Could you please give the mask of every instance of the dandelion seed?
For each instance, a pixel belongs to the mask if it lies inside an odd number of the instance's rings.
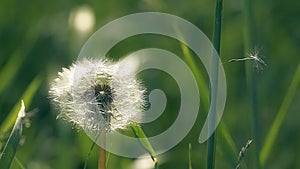
[[[118,63],[113,63],[106,60],[93,60],[85,59],[72,65],[69,69],[63,68],[61,72],[58,73],[58,77],[52,84],[49,93],[53,102],[60,110],[58,117],[68,121],[72,123],[76,126],[89,131],[101,131],[103,130],[107,132],[125,128],[131,123],[131,119],[135,119],[137,115],[143,111],[145,102],[144,97],[145,90],[139,81],[135,79],[134,75],[129,73],[124,70],[120,71]]]
[[[259,50],[255,49],[254,51],[250,51],[248,55],[248,57],[241,58],[231,59],[228,61],[228,63],[231,62],[249,61],[252,61],[253,67],[258,71],[262,70],[264,68],[262,67],[267,65],[263,59],[259,57]]]

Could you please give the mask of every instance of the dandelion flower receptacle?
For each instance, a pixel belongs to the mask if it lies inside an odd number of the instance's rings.
[[[108,132],[125,128],[131,123],[131,119],[135,119],[143,112],[145,103],[144,98],[145,89],[138,80],[136,80],[135,75],[127,72],[123,69],[119,69],[120,65],[116,63],[103,59],[84,59],[72,65],[69,69],[63,68],[62,72],[58,72],[58,76],[51,85],[49,93],[53,102],[60,110],[58,117],[73,123],[77,127],[81,128],[86,131],[93,132],[103,131]]]

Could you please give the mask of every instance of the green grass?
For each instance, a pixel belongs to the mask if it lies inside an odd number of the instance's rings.
[[[33,98],[40,87],[42,80],[40,75],[37,75],[34,80],[30,83],[25,91],[22,95],[20,99],[20,100],[24,100],[25,104],[28,106],[30,106]],[[14,124],[15,120],[17,117],[18,108],[20,107],[20,103],[19,102],[15,104],[15,105],[11,111],[7,116],[5,120],[1,123],[0,130],[0,137],[2,137]]]
[[[220,53],[221,33],[222,13],[223,0],[217,0],[216,2],[215,15],[214,24],[214,28],[212,42],[215,49],[218,54]],[[207,157],[207,169],[214,169],[215,167],[215,163],[216,135],[216,131],[214,131],[214,132],[208,140]],[[212,57],[212,73],[213,71],[212,78],[212,83],[215,83],[210,86],[218,86],[218,80],[217,82],[218,76],[218,66],[219,68],[218,59],[217,61],[215,57]],[[212,118],[216,120],[216,95],[214,95],[210,94],[210,104],[213,110],[212,111]],[[213,120],[211,125],[211,126],[215,126],[215,120]],[[215,52],[212,52],[212,55],[215,55]],[[214,89],[210,89],[210,91],[212,90]]]
[[[295,24],[298,18],[299,7],[292,1],[237,1],[224,1],[224,5],[222,29],[222,58],[224,62],[232,58],[240,58],[258,46],[262,46],[268,65],[263,72],[258,73],[253,69],[252,60],[247,60],[245,68],[242,62],[229,63],[224,65],[228,89],[226,108],[221,121],[217,129],[217,134],[207,147],[192,140],[198,136],[200,128],[195,126],[181,143],[167,152],[158,156],[160,168],[187,168],[191,169],[206,168],[206,162],[209,168],[234,168],[238,161],[239,150],[245,143],[246,139],[254,139],[241,164],[241,169],[251,168],[270,168],[274,169],[289,168],[299,168],[299,125],[296,120],[300,117],[297,113],[299,98],[300,69],[298,56],[300,52],[298,35],[300,28],[299,24]],[[48,78],[52,80],[60,67],[69,65],[75,60],[80,48],[89,35],[82,35],[74,30],[69,21],[74,8],[81,7],[82,3],[69,0],[63,1],[55,0],[50,3],[35,1],[25,3],[13,0],[2,0],[0,4],[0,99],[0,146],[2,150],[8,141],[9,134],[15,123],[20,106],[20,100],[24,99],[27,108],[34,107],[40,109],[30,120],[31,128],[24,128],[22,136],[24,142],[19,146],[18,141],[14,141],[15,150],[5,162],[0,161],[0,168],[3,169],[3,164],[12,164],[11,169],[28,168],[62,168],[66,169],[83,168],[85,160],[92,142],[85,134],[72,129],[69,125],[65,125],[55,119],[57,114],[50,106],[47,96],[48,87],[44,82]],[[184,2],[176,1],[135,1],[137,5],[130,5],[124,1],[111,1],[105,4],[98,2],[84,2],[94,11],[96,22],[93,32],[106,23],[121,16],[138,12],[149,11],[160,11],[176,15],[189,21],[198,27],[208,36],[217,31],[212,29],[214,13],[212,9],[217,1],[202,0]],[[154,38],[150,40],[146,39],[138,42],[127,40],[129,44],[122,49],[128,52],[136,47],[143,47],[153,42],[155,47],[165,47],[173,52],[184,52],[184,59],[194,74],[201,97],[201,111],[208,112],[208,108],[211,103],[208,84],[205,74],[191,55],[189,49],[182,45],[181,49],[164,39],[161,41]],[[169,125],[167,119],[175,119],[174,109],[167,108],[157,125],[150,128],[151,123],[144,126],[151,131],[152,136],[163,130],[163,126]],[[120,157],[111,154],[108,169],[114,168],[129,169],[136,159]],[[154,82],[149,82],[149,86],[158,88],[162,85],[172,91],[178,90],[174,87],[170,87],[168,81],[162,77],[154,77]],[[98,152],[92,151],[86,168],[97,168]],[[166,92],[170,107],[178,107],[174,100],[175,94]],[[116,58],[123,56],[121,50],[116,52]],[[205,114],[201,112],[199,116],[199,121],[205,118]],[[33,74],[40,74],[33,79]]]
[[[0,164],[1,164],[0,168],[3,169],[8,169],[10,168],[13,161],[17,152],[21,138],[22,134],[23,127],[22,126],[22,121],[25,116],[25,106],[23,100],[21,102],[21,107],[19,111],[16,115],[17,115],[17,118],[14,124],[13,128],[9,137],[7,141],[3,150],[0,155]]]
[[[132,125],[130,126],[133,132],[137,138],[139,138],[140,143],[148,152],[151,157],[151,159],[152,159],[154,163],[155,169],[158,169],[159,168],[158,159],[157,161],[155,150],[153,148],[151,144],[147,138],[147,137],[140,125],[136,123],[132,123],[134,124],[130,124]]]
[[[246,62],[246,72],[247,86],[249,94],[249,101],[251,109],[252,119],[253,145],[255,152],[255,159],[256,159],[254,163],[255,164],[257,169],[260,169],[259,154],[260,145],[259,130],[259,122],[257,100],[257,91],[256,86],[257,81],[256,72],[253,68],[250,62]],[[253,1],[251,0],[245,0],[244,5],[244,15],[245,21],[244,26],[245,30],[244,35],[244,53],[246,54],[255,49],[256,43],[256,33],[255,35],[256,29],[254,16],[254,12]]]
[[[278,135],[282,126],[287,113],[288,113],[289,108],[297,92],[298,86],[299,88],[300,78],[300,64],[299,64],[296,71],[294,75],[291,83],[288,89],[281,105],[268,133],[260,153],[260,161],[263,167],[266,163],[271,153],[275,143]]]

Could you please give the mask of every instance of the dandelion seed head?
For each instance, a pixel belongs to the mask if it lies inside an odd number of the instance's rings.
[[[120,64],[111,62],[107,60],[96,60],[84,59],[72,65],[69,69],[63,68],[51,85],[49,93],[53,103],[57,106],[60,111],[58,117],[73,123],[77,127],[90,131],[99,131],[105,130],[106,132],[126,128],[131,123],[131,119],[137,118],[138,114],[143,112],[145,103],[144,99],[145,89],[139,81],[135,78],[134,74],[126,72],[122,69],[119,69]]]

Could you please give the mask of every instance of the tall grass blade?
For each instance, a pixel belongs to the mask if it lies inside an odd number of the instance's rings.
[[[20,51],[16,51],[16,52],[12,54],[7,62],[1,70],[0,73],[0,77],[1,81],[0,86],[0,93],[2,93],[2,92],[5,88],[12,80],[15,75],[21,66],[21,65],[26,57],[22,57],[22,53],[21,55]]]
[[[204,77],[198,69],[192,56],[189,50],[185,45],[181,44],[181,48],[183,52],[185,58],[188,64],[195,76],[195,78],[197,82],[199,91],[201,94],[201,99],[204,103],[202,104],[206,113],[208,111],[209,102],[208,104],[209,97],[209,93],[207,89],[208,89],[206,85],[205,79],[200,77]],[[219,146],[224,153],[228,155],[225,156],[230,163],[231,164],[233,168],[235,165],[237,154],[238,149],[234,142],[232,137],[227,128],[225,124],[225,122],[221,122],[218,131],[220,139]]]
[[[288,111],[294,97],[297,92],[297,88],[299,87],[300,79],[300,63],[293,77],[293,79],[289,87],[282,103],[269,131],[266,138],[261,151],[260,154],[260,161],[263,167],[265,165],[270,155],[271,151],[279,132],[280,128],[282,125],[285,117]]]
[[[20,108],[18,115],[17,113],[17,118],[11,133],[9,138],[0,156],[0,169],[9,169],[11,165],[17,151],[21,137],[22,133],[22,119],[25,115],[25,106],[23,101],[22,99],[21,110]]]
[[[192,169],[192,165],[191,154],[191,143],[189,143],[189,147],[188,151],[189,150],[188,154],[189,162],[188,160],[189,164],[189,169]]]
[[[213,36],[212,41],[214,47],[219,54],[220,52],[221,31],[222,16],[222,12],[223,0],[217,0],[216,5],[215,13],[214,28]],[[216,135],[216,131],[214,131],[214,132],[208,140],[207,157],[207,169],[214,169],[215,167],[215,159]],[[212,82],[213,84],[210,86],[217,86],[218,82],[218,67],[219,67],[217,58],[216,57],[212,57],[212,74],[213,72]],[[210,92],[210,102],[212,110],[212,114],[213,120],[209,122],[214,124],[209,124],[209,126],[215,126],[216,102],[217,93],[216,92],[213,96]],[[214,56],[215,52],[212,52]],[[210,89],[211,92],[214,89]]]
[[[257,169],[261,168],[260,167],[259,156],[260,143],[259,134],[258,112],[257,101],[256,80],[255,72],[253,71],[252,66],[250,63],[246,63],[246,75],[248,90],[249,92],[252,116],[252,121],[253,143],[252,143],[254,148],[255,154],[255,161],[254,163]],[[245,28],[244,37],[245,53],[247,53],[252,50],[255,49],[255,43],[256,39],[255,30],[256,28],[254,18],[253,1],[251,0],[245,0],[244,4],[245,12]]]
[[[199,71],[197,66],[192,56],[188,47],[181,43],[181,48],[188,65],[191,69],[191,70],[194,74],[194,76],[196,80],[198,87],[200,94],[201,92],[201,97],[204,104],[208,111],[209,100],[209,96],[207,90],[208,89],[205,82],[204,75],[202,75],[200,71]]]

